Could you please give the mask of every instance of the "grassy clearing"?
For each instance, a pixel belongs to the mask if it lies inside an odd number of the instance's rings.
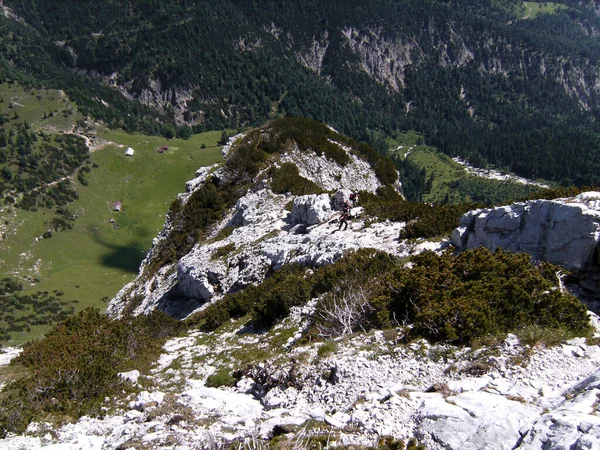
[[[76,107],[65,95],[62,91],[43,88],[26,88],[16,83],[10,84],[0,84],[0,114],[5,114],[10,121],[4,127],[11,126],[25,121],[36,128],[50,128],[58,130],[69,130],[74,123],[83,117],[77,111]],[[15,120],[15,112],[18,117]]]
[[[413,147],[422,146],[424,139],[422,135],[413,130],[408,131],[403,133],[401,132],[397,132],[391,137],[386,137],[386,143],[389,149],[393,149],[392,152],[396,153],[400,156],[404,156],[404,154]]]
[[[400,154],[404,150],[406,154],[405,158],[420,170],[424,170],[426,183],[430,187],[423,194],[422,201],[426,203],[449,203],[453,204],[467,202],[474,202],[488,205],[521,200],[540,188],[533,185],[526,185],[511,181],[494,180],[470,174],[460,165],[447,156],[430,147],[424,146],[413,146],[397,150]]]
[[[440,202],[444,200],[448,197],[452,200],[453,193],[449,186],[451,183],[467,176],[467,174],[463,167],[447,156],[439,152],[432,148],[424,146],[417,146],[412,149],[407,157],[409,160],[419,167],[425,168],[428,180],[433,176],[430,192],[424,194],[423,199],[426,202]]]
[[[168,142],[169,150],[160,155],[156,148],[165,143],[162,138],[126,134],[117,130],[104,133],[106,139],[135,149],[135,155],[130,158],[124,156],[124,148],[114,144],[94,153],[91,160],[99,166],[87,175],[89,183],[88,187],[76,184],[80,198],[68,206],[78,217],[71,232],[56,232],[51,239],[38,239],[46,229],[46,222],[53,216],[47,209],[34,212],[15,210],[0,213],[0,221],[6,217],[13,225],[8,227],[7,238],[0,243],[3,256],[0,270],[5,277],[27,274],[42,281],[31,287],[31,291],[60,289],[65,292],[65,298],[81,300],[80,307],[95,306],[103,308],[101,298],[112,296],[126,283],[132,280],[153,239],[163,227],[166,212],[176,195],[185,190],[185,181],[193,177],[194,172],[201,166],[212,164],[220,160],[220,148],[216,145],[221,133],[215,132],[193,136],[189,141],[173,140]],[[114,212],[113,207],[116,201],[122,202],[122,212]],[[16,340],[28,339],[33,336],[24,335]]]
[[[50,239],[41,239],[55,215],[55,209],[42,208],[37,211],[26,211],[7,205],[0,205],[0,276],[23,281],[25,294],[41,291],[63,291],[65,300],[79,299],[77,310],[87,306],[106,307],[102,299],[110,298],[127,282],[132,280],[153,239],[162,228],[168,208],[177,194],[185,190],[185,184],[199,167],[212,164],[220,160],[219,132],[205,133],[183,140],[128,134],[122,131],[108,130],[98,127],[98,137],[111,143],[90,155],[95,168],[85,175],[87,186],[73,179],[79,198],[66,208],[77,217],[70,232],[54,232]],[[46,132],[50,134],[73,130],[81,117],[75,105],[59,90],[25,88],[17,84],[2,84],[0,88],[0,112],[9,120],[2,126],[9,131],[16,123],[27,121],[33,130]],[[6,345],[14,345],[41,335],[50,328],[45,326],[36,326],[29,332],[11,334],[12,340]],[[135,149],[134,157],[124,157],[127,146]],[[112,211],[116,202],[122,202],[122,212]],[[170,148],[162,154],[156,151],[165,143]]]
[[[523,8],[521,14],[521,18],[526,19],[533,19],[537,16],[541,14],[556,14],[559,10],[563,10],[568,9],[568,6],[560,3],[546,2],[523,2]]]

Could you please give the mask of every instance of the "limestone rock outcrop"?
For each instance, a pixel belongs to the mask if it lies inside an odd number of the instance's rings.
[[[328,194],[323,194],[319,195],[308,195],[299,197],[293,200],[292,211],[290,220],[292,224],[296,224],[300,223],[308,225],[314,225],[324,222],[330,218],[332,214],[331,201]]]
[[[564,267],[579,277],[582,286],[595,292],[600,292],[598,259],[597,255],[600,238],[600,192],[585,192],[573,198],[550,200],[536,200],[505,206],[471,211],[461,218],[460,225],[452,234],[452,242],[459,250],[476,248],[482,246],[492,251],[499,247],[510,252],[525,252],[531,255],[534,260],[542,260]]]
[[[164,229],[156,239],[141,267],[139,278],[125,286],[110,303],[107,312],[112,316],[121,316],[126,309],[135,314],[147,313],[157,308],[175,317],[182,318],[227,294],[261,282],[269,271],[276,270],[287,264],[315,267],[333,263],[349,251],[364,248],[378,249],[396,255],[404,255],[427,248],[440,248],[441,243],[405,243],[398,240],[399,231],[405,226],[402,222],[367,223],[359,218],[361,207],[352,208],[353,219],[346,231],[338,231],[337,219],[342,204],[354,190],[375,192],[381,185],[374,171],[367,162],[350,153],[350,149],[341,144],[335,143],[348,152],[349,162],[343,166],[310,150],[301,151],[294,145],[273,164],[295,163],[301,175],[329,193],[297,196],[291,194],[277,195],[271,190],[268,178],[257,181],[212,230],[210,238],[197,244],[178,261],[161,268],[149,278],[143,276],[146,267],[152,263],[156,246],[167,238],[172,227],[168,218]],[[198,169],[195,179],[187,182],[187,192],[178,196],[183,204],[211,177],[224,181],[228,175],[221,165]],[[222,149],[225,159],[230,155],[233,140],[244,139],[244,135],[237,135]]]

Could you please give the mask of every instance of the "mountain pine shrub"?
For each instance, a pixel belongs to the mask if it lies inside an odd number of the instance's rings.
[[[323,189],[321,188],[314,182],[301,176],[296,165],[290,162],[287,162],[282,164],[280,168],[274,168],[271,172],[272,181],[271,182],[271,190],[277,194],[281,194],[290,193],[294,195],[300,195],[319,194],[323,193]]]
[[[365,192],[361,193],[361,204],[365,209],[365,213],[369,216],[384,220],[401,221],[407,222],[406,226],[400,233],[400,239],[421,238],[429,238],[450,234],[452,230],[459,225],[460,217],[465,213],[482,205],[466,203],[448,205],[444,204],[428,204],[404,200],[390,185],[378,189],[376,194]]]
[[[213,177],[193,193],[184,205],[178,197],[171,205],[169,215],[172,225],[172,229],[168,237],[160,242],[156,250],[156,256],[148,270],[150,274],[154,273],[161,267],[180,258],[189,252],[192,248],[204,235],[207,229],[221,219],[225,211],[233,206],[241,196],[243,189],[234,182],[222,183]]]
[[[260,285],[251,285],[238,292],[226,295],[224,299],[212,305],[188,319],[189,325],[198,325],[202,331],[212,331],[231,319],[238,319],[249,313],[257,327],[268,328],[288,315],[291,307],[302,305],[310,299],[311,286],[310,279],[305,279],[304,272],[301,268],[293,266],[287,266],[265,279]]]
[[[50,414],[58,414],[66,418],[77,418],[83,415],[102,415],[101,405],[106,397],[117,397],[125,390],[130,390],[132,386],[119,377],[117,373],[134,369],[145,371],[159,354],[166,339],[175,336],[184,329],[185,325],[161,312],[118,320],[111,320],[96,309],[88,308],[55,326],[44,338],[26,344],[21,354],[10,363],[14,366],[22,367],[22,376],[5,387],[0,394],[0,437],[9,432],[23,432],[30,421],[44,418]]]
[[[388,308],[390,317],[407,324],[413,324],[412,334],[434,341],[446,341],[463,344],[490,334],[504,334],[532,326],[556,330],[565,335],[576,336],[588,336],[591,330],[585,306],[571,295],[561,293],[556,287],[556,266],[546,263],[533,264],[529,255],[505,252],[499,249],[493,252],[480,248],[453,256],[449,250],[438,256],[430,251],[413,257],[414,268],[396,271],[389,280],[390,292]]]

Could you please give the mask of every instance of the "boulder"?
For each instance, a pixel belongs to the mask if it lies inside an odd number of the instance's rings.
[[[456,449],[513,449],[521,437],[521,433],[528,431],[530,425],[539,415],[541,408],[508,399],[503,396],[481,391],[470,391],[445,399],[438,396],[424,401],[418,412],[418,435],[425,441],[434,441],[443,448]]]
[[[338,211],[341,211],[343,207],[344,202],[348,201],[349,202],[350,202],[349,198],[352,193],[352,191],[348,189],[340,189],[342,190],[338,190],[335,194],[334,201],[334,209]]]
[[[292,211],[290,219],[292,224],[302,223],[303,224],[312,225],[321,223],[329,219],[332,213],[331,202],[328,194],[314,195],[306,195],[295,198],[293,202]]]
[[[259,224],[267,222],[271,222],[277,220],[281,214],[280,209],[277,204],[275,195],[268,189],[263,189],[257,192],[250,192],[238,200],[235,207],[235,212],[229,224],[231,226],[245,226],[253,224]]]

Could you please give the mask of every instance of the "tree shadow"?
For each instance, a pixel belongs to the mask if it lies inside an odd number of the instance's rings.
[[[108,250],[100,257],[100,261],[103,266],[113,268],[120,269],[132,273],[137,274],[139,270],[139,267],[145,256],[148,249],[143,247],[141,243],[137,242],[126,245],[118,245],[110,243],[95,235],[94,240]]]

